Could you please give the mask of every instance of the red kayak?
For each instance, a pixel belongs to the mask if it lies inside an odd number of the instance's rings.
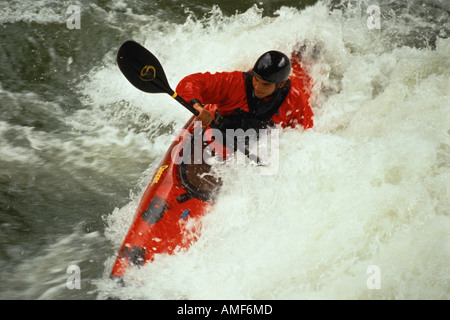
[[[220,161],[228,157],[229,151],[213,139],[213,134],[207,129],[204,136],[200,127],[193,116],[181,131],[178,137],[170,146],[163,160],[157,169],[138,206],[134,220],[124,240],[112,269],[111,278],[122,278],[127,269],[130,265],[141,266],[154,260],[158,254],[173,254],[182,250],[186,250],[200,235],[201,224],[192,222],[206,214],[213,204],[216,193],[222,181],[210,173],[210,162],[205,160],[204,148],[209,148],[211,155]],[[165,77],[162,67],[155,57],[143,47],[134,42],[129,41],[122,46],[118,54],[118,63],[121,70],[130,82],[138,88],[146,92],[166,92],[195,114],[195,110],[178,96],[169,86]],[[302,79],[305,89],[305,94],[309,95],[310,80],[300,66],[298,52],[292,56],[292,77]],[[201,152],[202,159],[198,159],[198,147],[199,143]]]
[[[181,131],[177,139],[173,142],[155,173],[142,198],[136,212],[134,220],[124,240],[112,269],[111,278],[121,277],[130,264],[140,266],[149,261],[153,261],[156,254],[170,254],[187,248],[199,237],[200,228],[199,224],[187,223],[193,219],[197,219],[205,214],[213,203],[215,192],[222,182],[209,173],[210,165],[195,158],[194,147],[196,137],[194,133],[197,128],[193,116]],[[214,141],[208,140],[208,146],[214,145]]]

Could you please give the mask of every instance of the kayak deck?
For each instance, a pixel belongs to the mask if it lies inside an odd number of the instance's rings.
[[[209,173],[210,167],[207,163],[182,162],[178,164],[173,158],[182,157],[185,150],[193,150],[186,145],[193,142],[194,121],[193,117],[185,126],[176,140],[171,145],[143,195],[136,212],[134,220],[124,240],[112,269],[111,278],[122,277],[129,265],[142,266],[148,261],[153,261],[156,254],[171,254],[187,248],[197,239],[200,233],[201,225],[189,222],[204,215],[212,204],[216,190],[222,182]]]

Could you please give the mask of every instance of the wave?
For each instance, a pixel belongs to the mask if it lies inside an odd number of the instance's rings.
[[[214,210],[204,218],[202,237],[188,252],[170,256],[162,256],[153,263],[131,272],[127,287],[118,289],[113,284],[100,282],[103,294],[119,294],[122,298],[179,299],[448,299],[448,287],[444,280],[448,272],[449,242],[448,189],[445,185],[450,173],[448,147],[449,121],[447,89],[449,85],[448,39],[437,37],[433,46],[425,46],[422,41],[397,40],[396,26],[389,15],[381,15],[381,30],[368,29],[364,6],[356,13],[319,3],[301,11],[283,6],[274,17],[263,17],[257,7],[232,17],[224,17],[217,6],[208,18],[200,21],[189,19],[182,25],[174,25],[157,34],[150,34],[150,25],[139,29],[140,40],[161,58],[172,83],[191,72],[248,69],[260,53],[273,48],[288,52],[306,44],[304,62],[315,82],[315,128],[306,132],[286,130],[280,140],[280,168],[274,176],[261,176],[250,167],[231,167],[223,169],[224,186]],[[186,114],[167,116],[179,107],[161,99],[138,97],[132,104],[143,108],[150,114],[164,115],[160,122],[185,122]],[[123,221],[131,212],[128,206],[112,213],[106,234],[117,247],[127,230],[116,221]],[[381,288],[375,288],[368,284],[372,265],[381,271]],[[404,32],[421,26],[422,17],[418,17]]]
[[[43,247],[43,252],[17,265],[21,274],[30,274],[30,282],[25,279],[16,286],[10,282],[6,286],[20,298],[20,289],[45,274],[46,263],[34,273],[28,263],[52,260],[55,279],[23,294],[27,298],[72,297],[65,287],[66,267],[73,262],[64,255],[60,260],[53,255],[85,241],[88,245],[74,261],[78,264],[95,259],[103,272],[92,272],[85,281],[91,283],[88,296],[146,299],[448,299],[449,217],[448,182],[450,173],[448,88],[450,84],[448,4],[444,1],[377,1],[380,15],[368,11],[371,1],[322,1],[302,9],[285,6],[268,15],[256,5],[243,12],[225,14],[219,5],[203,11],[188,10],[174,1],[167,10],[150,2],[143,8],[134,3],[117,0],[105,4],[65,1],[1,2],[0,21],[5,27],[38,29],[22,37],[38,51],[30,57],[39,68],[30,68],[33,78],[2,77],[0,96],[6,107],[1,110],[0,135],[2,163],[26,175],[15,175],[37,194],[26,196],[41,207],[40,220],[50,220],[61,228],[71,221],[89,221],[97,214],[96,227],[103,235],[67,228],[68,236]],[[166,95],[152,95],[137,91],[123,78],[114,61],[118,46],[130,38],[142,43],[160,59],[173,88],[186,74],[208,71],[248,70],[262,53],[273,48],[288,53],[302,48],[304,65],[314,81],[314,128],[307,131],[285,130],[280,137],[279,168],[275,175],[262,175],[252,166],[231,166],[220,169],[224,186],[214,210],[204,218],[202,237],[188,252],[159,257],[155,262],[130,273],[127,287],[119,288],[108,278],[113,259],[131,221],[136,206],[152,172],[162,158],[172,138],[191,115]],[[82,7],[81,29],[68,31],[65,25],[69,3]],[[13,74],[8,59],[26,59],[14,51],[2,51],[2,74]],[[379,286],[371,286],[371,270],[379,270]],[[29,205],[10,209],[29,216]],[[97,258],[99,249],[106,253],[106,261]],[[184,14],[172,18],[175,8]],[[92,244],[101,240],[100,248]],[[9,252],[23,249],[10,247]]]

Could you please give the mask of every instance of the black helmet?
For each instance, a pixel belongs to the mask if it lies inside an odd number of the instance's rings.
[[[258,58],[253,68],[253,73],[260,78],[266,81],[278,84],[287,80],[290,74],[291,70],[291,66],[290,59],[286,55],[281,52],[277,51],[268,51]]]

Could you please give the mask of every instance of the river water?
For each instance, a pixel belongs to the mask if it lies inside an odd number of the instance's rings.
[[[227,1],[219,5],[210,0],[120,1],[41,1],[0,1],[0,299],[104,299],[111,296],[127,299],[450,299],[450,190],[450,74],[449,5],[447,0],[409,1]],[[316,125],[310,131],[284,130],[279,138],[279,165],[275,174],[261,175],[254,166],[231,166],[222,170],[224,184],[215,207],[203,220],[202,236],[188,252],[158,258],[155,262],[132,272],[126,287],[119,287],[109,279],[111,267],[144,190],[173,137],[191,115],[167,95],[142,93],[129,84],[118,69],[114,58],[121,43],[130,39],[140,42],[159,58],[173,87],[185,76],[193,72],[247,70],[262,53],[273,48],[287,53],[304,46],[304,65],[314,81],[313,105]],[[80,287],[68,285],[67,280],[76,274]]]

